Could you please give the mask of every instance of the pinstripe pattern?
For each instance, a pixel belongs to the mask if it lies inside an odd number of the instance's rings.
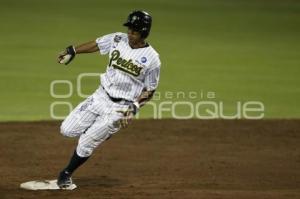
[[[135,101],[140,96],[143,89],[151,90],[155,90],[158,84],[160,69],[160,61],[157,52],[150,46],[138,49],[132,49],[129,45],[127,35],[123,33],[114,33],[98,38],[96,41],[100,50],[100,54],[108,54],[110,59],[112,58],[112,52],[117,49],[120,53],[120,57],[125,60],[132,60],[132,64],[142,67],[139,75],[135,76],[129,73],[114,67],[108,65],[105,73],[101,75],[101,86],[89,97],[77,106],[68,116],[63,122],[61,126],[61,133],[66,136],[73,137],[79,136],[78,144],[76,150],[78,155],[82,157],[86,157],[90,156],[95,148],[120,129],[119,121],[124,117],[123,114],[116,112],[120,110],[126,110],[129,106],[129,102],[123,101],[115,103],[110,99],[107,93],[112,97],[125,99],[129,101]],[[111,63],[114,64],[118,64],[116,60]]]
[[[111,101],[103,89],[100,87],[94,94],[83,102],[78,105],[69,115],[64,121],[61,126],[61,133],[66,136],[73,137],[80,136],[78,143],[77,150],[78,155],[82,157],[86,157],[90,156],[95,148],[113,134],[117,132],[120,128],[119,124],[119,120],[123,118],[123,115],[117,112],[119,110],[126,110],[130,104],[115,103]],[[85,109],[81,108],[85,105]]]
[[[140,75],[136,77],[118,69],[116,69],[108,65],[107,68],[107,72],[101,75],[101,84],[110,95],[111,96],[117,98],[122,98],[126,99],[130,101],[135,101],[139,96],[144,88],[148,90],[153,90],[157,87],[159,79],[160,65],[161,65],[158,54],[150,45],[147,47],[137,49],[133,49],[129,46],[127,34],[121,33],[113,33],[99,38],[96,41],[99,47],[101,54],[109,54],[109,58],[111,59],[113,50],[118,50],[120,53],[120,57],[126,60],[132,60],[132,62],[142,68]],[[143,64],[143,57],[146,60]],[[117,63],[113,61],[112,64],[116,64]],[[117,41],[116,38],[120,38]]]

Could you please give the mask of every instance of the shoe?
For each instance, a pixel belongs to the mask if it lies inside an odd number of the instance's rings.
[[[58,187],[62,189],[67,188],[73,184],[72,177],[71,179],[71,174],[68,172],[64,170],[61,172],[60,173],[58,177],[57,182]]]

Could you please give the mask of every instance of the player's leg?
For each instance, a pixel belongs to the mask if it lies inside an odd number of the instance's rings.
[[[79,104],[66,118],[62,123],[60,128],[60,132],[65,136],[71,137],[75,137],[80,135],[84,132],[93,124],[95,120],[98,115],[94,113],[90,110],[90,108],[93,104],[94,101],[92,96],[91,96]]]
[[[61,187],[66,187],[72,184],[71,176],[75,170],[85,162],[89,158],[96,147],[106,140],[113,134],[117,132],[120,128],[119,121],[123,116],[123,115],[116,112],[116,109],[111,109],[110,113],[105,114],[105,116],[100,117],[100,116],[96,118],[96,120],[90,128],[88,128],[86,132],[81,135],[76,149],[68,165],[60,174],[58,178],[58,185]],[[120,106],[123,107],[125,106]]]
[[[92,126],[83,134],[80,136],[76,150],[78,155],[82,157],[90,157],[96,147],[109,138],[114,134],[119,131],[121,127],[120,124],[120,120],[123,119],[124,115],[118,111],[123,110],[127,110],[129,107],[128,103],[124,105],[122,104],[113,103],[112,101],[105,101],[107,102],[103,104],[103,115],[96,118],[96,120]]]
[[[78,155],[82,157],[90,157],[92,154],[95,148],[96,148],[102,143],[108,139],[121,128],[118,121],[120,117],[116,116],[118,117],[117,121],[112,118],[97,118],[96,122],[83,134],[80,136],[76,150]]]
[[[89,129],[94,123],[96,119],[99,115],[95,113],[91,110],[95,104],[94,103],[93,97],[91,96],[78,105],[68,116],[63,122],[61,126],[61,133],[66,136],[71,137],[79,136],[80,135]],[[59,175],[57,184],[62,188],[68,187],[72,184],[71,173],[67,172],[68,171],[64,169]],[[88,159],[86,158],[79,158],[76,153],[76,151],[75,151],[68,166],[66,167],[72,170],[75,164],[76,165],[80,165]]]

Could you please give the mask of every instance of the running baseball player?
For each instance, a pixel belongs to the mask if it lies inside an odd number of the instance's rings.
[[[134,11],[129,14],[127,21],[123,25],[128,28],[127,34],[119,32],[102,36],[93,41],[88,42],[78,46],[70,46],[58,56],[58,62],[62,64],[68,64],[74,59],[76,55],[83,53],[91,53],[99,51],[101,55],[109,55],[109,60],[106,72],[100,76],[101,84],[97,90],[90,96],[76,107],[66,118],[62,123],[61,128],[61,132],[64,136],[73,137],[79,136],[78,144],[68,165],[59,174],[57,184],[62,189],[69,187],[73,183],[71,177],[75,170],[87,160],[91,156],[94,149],[121,129],[126,127],[129,122],[143,105],[151,99],[158,85],[161,64],[158,53],[154,49],[146,40],[150,32],[152,22],[152,18],[146,11]]]

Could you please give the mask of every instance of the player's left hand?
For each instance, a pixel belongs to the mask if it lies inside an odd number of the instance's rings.
[[[122,128],[126,128],[132,120],[137,112],[138,107],[135,106],[137,105],[132,104],[132,106],[131,104],[127,110],[119,110],[116,112],[123,114],[123,118],[120,119],[119,123]]]

